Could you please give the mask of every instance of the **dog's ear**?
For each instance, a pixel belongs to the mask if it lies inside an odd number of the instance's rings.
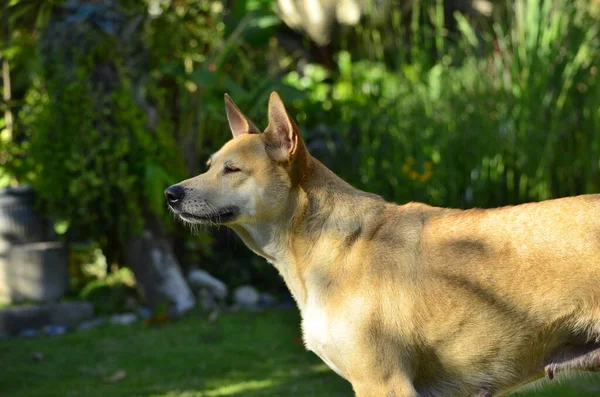
[[[298,128],[287,112],[283,103],[280,97],[276,92],[272,92],[269,99],[268,108],[268,126],[265,132],[268,136],[272,148],[275,152],[277,159],[283,161],[288,161],[295,155],[299,146],[299,135]]]
[[[260,131],[240,110],[236,105],[228,94],[225,94],[224,98],[227,118],[234,138],[242,134],[251,133],[260,133]]]

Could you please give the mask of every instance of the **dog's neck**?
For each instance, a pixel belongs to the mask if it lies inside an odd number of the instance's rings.
[[[239,235],[248,247],[271,263],[278,269],[301,309],[304,305],[309,293],[306,289],[305,278],[310,268],[318,266],[329,266],[329,261],[316,255],[316,245],[322,243],[337,246],[340,251],[348,249],[348,243],[352,243],[362,231],[368,230],[370,224],[377,221],[385,203],[380,197],[355,189],[333,173],[316,159],[311,159],[310,170],[291,196],[286,210],[275,221],[267,223],[235,225],[231,228]],[[356,208],[370,208],[367,212],[357,213]],[[339,253],[330,251],[327,255],[336,255]],[[331,244],[331,240],[336,240],[336,244]],[[368,206],[363,204],[368,200]]]

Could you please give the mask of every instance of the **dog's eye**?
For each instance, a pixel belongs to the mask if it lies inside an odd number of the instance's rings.
[[[224,172],[225,174],[239,172],[241,171],[241,169],[232,165],[226,165],[224,169]]]

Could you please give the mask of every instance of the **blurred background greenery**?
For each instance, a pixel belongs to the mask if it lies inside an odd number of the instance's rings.
[[[69,248],[70,297],[94,301],[97,314],[122,310],[144,268],[133,266],[130,248],[145,231],[161,236],[184,273],[196,266],[206,270],[232,288],[249,284],[273,294],[285,294],[285,287],[275,270],[245,248],[233,233],[222,229],[190,234],[167,213],[162,192],[168,185],[202,172],[207,156],[229,139],[222,94],[229,93],[246,114],[264,129],[268,94],[278,90],[297,122],[311,153],[353,185],[399,203],[420,201],[435,205],[458,207],[492,207],[600,191],[600,2],[596,0],[314,0],[3,0],[0,4],[2,87],[0,102],[0,187],[31,185],[37,196],[37,210],[51,222],[55,233]]]
[[[139,232],[148,219],[159,219],[160,228],[175,241],[175,254],[184,268],[197,264],[233,286],[252,283],[268,290],[281,291],[281,282],[275,272],[236,243],[234,235],[222,230],[191,237],[166,214],[162,191],[170,184],[201,172],[206,157],[230,137],[224,118],[223,95],[226,91],[257,124],[264,127],[267,95],[274,90],[280,91],[312,152],[351,184],[399,203],[415,200],[437,205],[461,207],[491,207],[598,191],[600,180],[600,89],[598,73],[600,54],[598,2],[586,0],[448,1],[436,0],[322,1],[322,22],[314,23],[299,1],[240,0],[232,1],[178,0],[76,1],[4,0],[2,46],[4,98],[0,105],[0,184],[33,184],[41,206],[65,240],[101,249],[112,269],[127,265],[124,250],[128,234]]]

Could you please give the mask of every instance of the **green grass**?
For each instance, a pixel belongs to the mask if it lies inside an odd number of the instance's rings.
[[[158,397],[267,396],[353,396],[349,384],[327,369],[316,356],[304,350],[297,339],[300,335],[298,316],[296,312],[269,311],[260,313],[235,313],[223,314],[213,323],[208,322],[205,315],[195,313],[175,323],[148,328],[141,324],[128,327],[107,325],[91,330],[52,338],[22,339],[0,340],[0,396],[87,396],[154,396]],[[600,394],[600,381],[595,377],[552,386],[536,393],[530,392],[526,396],[596,396]],[[121,370],[127,372],[124,379],[111,383],[103,379]],[[46,357],[41,361],[33,361],[30,355],[39,351]]]

